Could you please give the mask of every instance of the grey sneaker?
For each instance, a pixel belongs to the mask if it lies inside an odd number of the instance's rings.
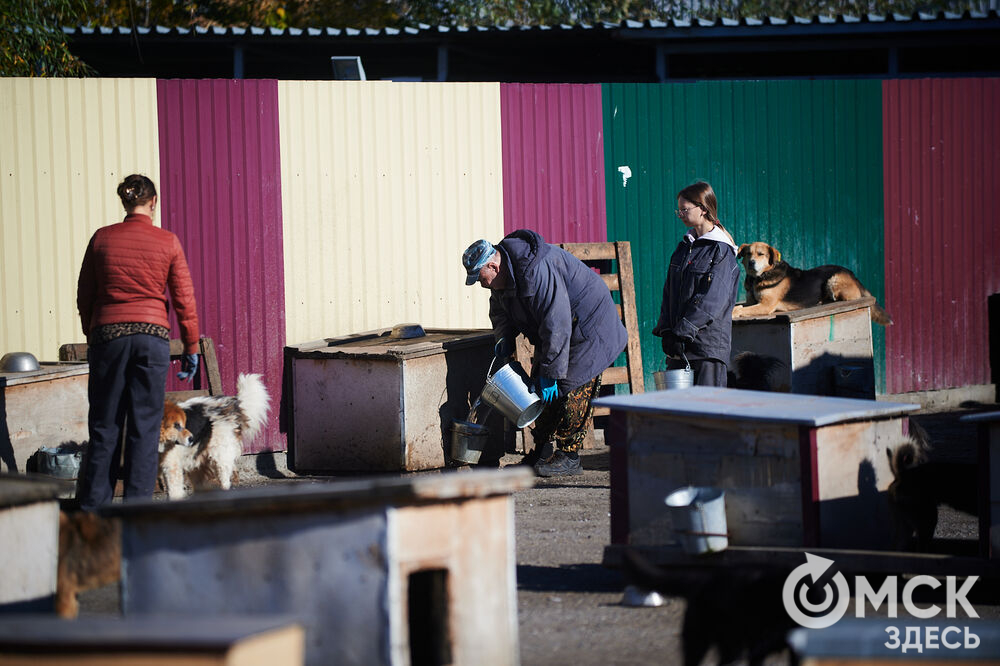
[[[583,471],[581,462],[579,456],[575,458],[570,458],[567,454],[560,450],[556,450],[550,457],[542,462],[537,463],[534,467],[536,474],[541,477],[568,476],[580,475]]]

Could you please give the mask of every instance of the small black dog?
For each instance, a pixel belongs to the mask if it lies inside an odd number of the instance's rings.
[[[939,504],[945,504],[957,510],[973,515],[979,513],[977,474],[976,465],[929,460],[932,444],[925,430],[911,420],[909,438],[894,449],[886,449],[894,479],[886,492],[894,528],[893,542],[895,549],[929,551],[937,523]]]
[[[754,567],[703,569],[687,568],[672,570],[655,566],[634,550],[628,549],[623,552],[625,577],[632,584],[667,595],[684,597],[688,601],[681,633],[685,666],[698,666],[712,647],[717,647],[719,663],[723,664],[746,658],[749,664],[760,664],[770,654],[787,650],[787,633],[796,626],[785,609],[782,599],[782,589],[789,571],[778,567]]]
[[[731,369],[728,373],[727,381],[730,388],[762,391],[783,392],[790,392],[789,382],[790,374],[787,364],[777,358],[748,351],[741,351],[732,360]]]

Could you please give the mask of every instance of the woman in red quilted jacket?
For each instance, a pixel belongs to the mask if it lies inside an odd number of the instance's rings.
[[[118,449],[122,428],[127,428],[125,443],[124,496],[126,500],[152,497],[157,477],[159,428],[162,419],[166,380],[170,360],[167,291],[175,309],[185,350],[181,379],[190,379],[196,372],[199,333],[195,299],[188,266],[177,236],[152,224],[158,201],[154,182],[142,175],[129,175],[117,189],[127,215],[122,222],[104,227],[94,233],[86,251],[79,276],[77,302],[83,329],[88,338],[89,384],[89,445],[79,491],[80,508],[90,511],[112,500],[114,486],[120,474]]]

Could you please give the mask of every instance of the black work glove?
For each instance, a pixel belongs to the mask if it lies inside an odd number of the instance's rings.
[[[685,347],[689,340],[677,336],[671,332],[666,332],[661,340],[662,349],[665,355],[674,358],[681,358],[685,351]]]

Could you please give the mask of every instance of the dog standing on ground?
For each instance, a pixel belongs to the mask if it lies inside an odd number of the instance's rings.
[[[911,420],[909,438],[894,449],[886,448],[890,468],[894,476],[887,492],[888,501],[893,528],[893,546],[900,550],[929,551],[938,520],[938,505],[943,504],[972,515],[978,515],[978,488],[976,465],[930,460],[932,445],[926,431]]]
[[[90,512],[76,510],[72,511],[60,511],[59,524],[59,546],[55,610],[59,616],[70,619],[77,617],[79,610],[77,593],[104,586],[119,580],[121,569],[121,528],[119,519],[105,518]]]
[[[733,308],[732,317],[736,318],[790,311],[838,301],[854,300],[872,295],[849,269],[835,265],[826,265],[806,270],[794,268],[781,259],[781,252],[762,241],[741,245],[737,256],[742,261],[746,274],[744,282],[746,302]],[[884,326],[892,323],[891,318],[880,305],[874,303],[871,308],[872,320]]]
[[[169,403],[165,405],[159,445],[160,457],[160,482],[170,499],[181,499],[187,495],[186,485],[198,489],[216,484],[227,490],[232,486],[236,462],[243,451],[243,446],[253,440],[264,424],[269,407],[269,396],[259,374],[241,374],[237,381],[237,396],[201,396],[192,398],[178,404]]]
[[[623,552],[624,576],[629,582],[647,590],[654,590],[666,595],[684,597],[687,603],[682,630],[682,647],[685,666],[698,666],[714,646],[718,652],[718,664],[730,663],[745,657],[750,664],[761,664],[769,654],[787,650],[786,634],[796,625],[785,609],[782,597],[782,589],[789,572],[786,568],[762,566],[704,568],[700,569],[659,567],[651,563],[635,550],[628,549]]]

